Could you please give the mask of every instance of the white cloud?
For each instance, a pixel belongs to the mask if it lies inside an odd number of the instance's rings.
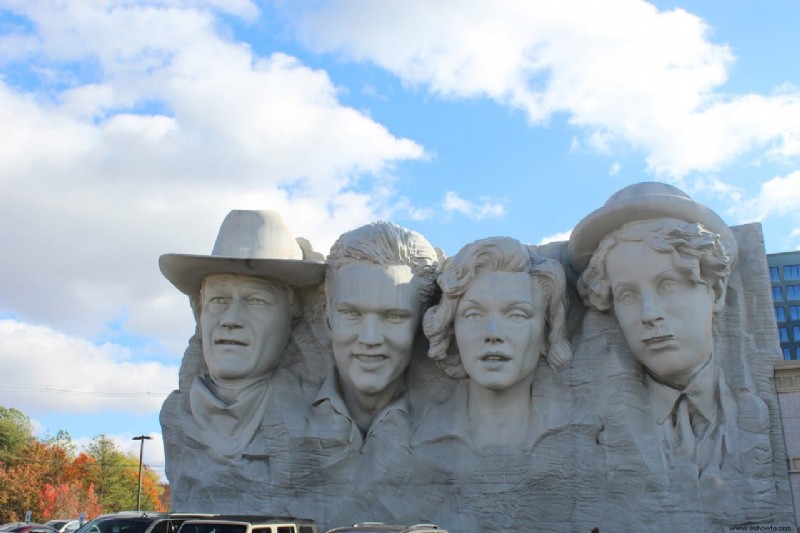
[[[759,221],[771,216],[782,215],[792,215],[800,224],[800,213],[797,209],[800,205],[800,171],[795,171],[787,175],[776,177],[763,183],[758,194],[754,197],[742,203],[736,210],[743,222],[754,221]]]
[[[536,245],[542,245],[554,242],[568,241],[571,235],[572,229],[562,232],[555,233],[555,234],[543,237]]]
[[[177,387],[178,367],[151,362],[133,362],[129,348],[108,343],[97,345],[84,339],[68,336],[46,327],[28,325],[14,320],[0,320],[0,380],[4,403],[15,406],[28,414],[44,410],[67,412],[95,413],[105,410],[118,410],[138,414],[157,413],[167,394]]]
[[[447,191],[441,205],[447,213],[457,212],[471,219],[478,221],[488,218],[502,218],[505,214],[505,208],[503,204],[497,201],[487,197],[480,197],[478,203],[461,198],[455,191]]]
[[[526,112],[531,123],[543,123],[556,113],[565,113],[570,123],[582,129],[586,145],[605,154],[621,141],[644,152],[651,171],[662,176],[680,177],[692,171],[712,171],[755,148],[767,148],[774,158],[800,154],[800,90],[790,86],[779,87],[773,95],[727,95],[719,91],[735,58],[729,47],[709,41],[709,27],[702,19],[683,10],[659,11],[652,5],[640,0],[546,3],[521,1],[497,3],[470,0],[412,3],[402,1],[332,0],[318,8],[301,11],[299,31],[307,44],[317,51],[333,51],[358,61],[370,61],[396,74],[407,84],[427,87],[431,92],[445,98],[487,97]],[[574,138],[572,149],[580,145]]]
[[[618,174],[621,169],[622,169],[622,165],[618,162],[614,162],[609,170],[609,175],[613,176]]]
[[[228,36],[217,10],[250,20],[258,13],[252,2],[156,2],[149,4],[15,2],[8,6],[31,21],[33,31],[21,28],[0,39],[0,63],[11,71],[22,69],[38,81],[28,93],[0,80],[0,243],[6,251],[0,285],[0,312],[25,322],[46,323],[68,335],[103,337],[110,322],[122,320],[127,331],[163,340],[167,349],[179,357],[194,328],[187,301],[162,278],[157,266],[158,255],[169,252],[210,253],[220,223],[230,209],[275,209],[284,213],[291,228],[324,253],[344,230],[377,218],[390,199],[377,194],[396,162],[424,158],[423,149],[411,140],[396,137],[366,115],[339,103],[335,86],[324,71],[311,69],[280,52],[262,58]]]

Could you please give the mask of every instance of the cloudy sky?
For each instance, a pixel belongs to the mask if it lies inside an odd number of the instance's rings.
[[[41,437],[65,429],[80,443],[104,432],[138,453],[130,437],[144,433],[157,439],[145,444],[145,463],[163,472],[158,411],[166,395],[177,386],[177,369],[194,324],[187,300],[161,276],[156,261],[164,252],[210,254],[220,222],[231,209],[275,209],[283,212],[292,229],[325,253],[340,232],[380,218],[418,230],[449,255],[476,238],[505,234],[529,243],[565,239],[576,223],[622,187],[643,180],[666,180],[715,210],[732,225],[761,221],[768,253],[800,248],[800,10],[794,0],[750,2],[605,0],[601,2],[445,0],[335,0],[250,2],[246,0],[0,0],[0,405],[19,408],[32,418]]]

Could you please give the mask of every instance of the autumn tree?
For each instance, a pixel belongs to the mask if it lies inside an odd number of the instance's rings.
[[[99,435],[87,448],[87,454],[93,457],[95,464],[94,472],[87,470],[87,477],[94,479],[95,490],[104,512],[117,512],[121,510],[127,510],[136,509],[136,504],[138,492],[139,472],[138,456],[134,454],[124,454],[110,438],[104,435]],[[160,489],[157,475],[148,468],[144,468],[142,475],[142,490],[141,509],[146,510],[159,510],[161,506],[159,501]]]
[[[113,440],[104,435],[97,436],[84,452],[75,455],[75,447],[68,432],[61,431],[40,441],[33,437],[28,417],[16,409],[0,407],[0,523],[19,521],[24,517],[25,511],[32,510],[33,520],[42,521],[55,518],[76,517],[83,512],[88,518],[104,513],[135,509],[139,485],[139,460],[137,455],[122,453]],[[165,491],[154,471],[143,465],[141,484],[141,509],[159,511],[167,508],[162,497]]]

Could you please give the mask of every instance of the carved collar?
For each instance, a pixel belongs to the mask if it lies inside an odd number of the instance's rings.
[[[692,377],[687,385],[682,388],[677,388],[647,373],[647,378],[651,407],[658,425],[662,425],[671,415],[681,397],[686,397],[694,408],[712,424],[716,422],[719,405],[716,365],[712,354],[707,361]]]

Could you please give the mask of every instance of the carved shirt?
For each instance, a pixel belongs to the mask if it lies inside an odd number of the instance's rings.
[[[664,448],[681,457],[695,462],[701,471],[711,464],[720,466],[726,449],[735,444],[736,436],[725,434],[731,432],[736,423],[736,406],[721,370],[715,364],[711,356],[684,388],[676,388],[660,381],[648,374],[647,379],[650,405]]]
[[[284,455],[290,446],[289,437],[298,430],[292,420],[298,417],[294,409],[305,409],[297,377],[285,370],[278,370],[268,379],[258,383],[258,387],[248,390],[243,403],[228,404],[213,394],[204,378],[196,378],[188,392],[174,391],[165,402],[161,414],[167,468],[166,473],[172,488],[173,510],[180,511],[229,513],[248,512],[279,512],[275,505],[264,496],[277,473],[274,459]]]
[[[373,436],[384,436],[399,440],[408,440],[409,430],[409,401],[406,394],[402,393],[385,406],[374,416],[368,429],[364,434],[351,416],[344,400],[339,383],[338,371],[334,370],[323,383],[312,404],[312,417],[309,427],[309,435],[321,439],[324,447],[345,447],[361,451],[369,442],[377,440]]]

